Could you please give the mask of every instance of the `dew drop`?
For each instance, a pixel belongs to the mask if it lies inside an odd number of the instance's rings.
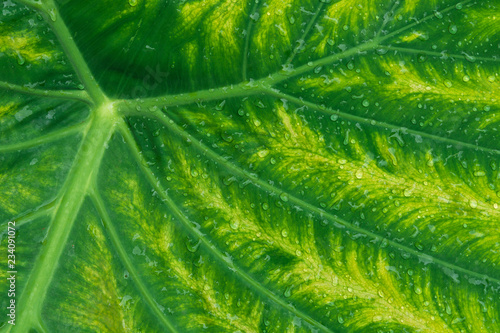
[[[466,60],[472,63],[475,63],[476,61],[476,57],[475,57],[464,52],[463,54],[464,54]]]
[[[24,65],[25,61],[25,60],[18,51],[17,53],[18,57],[17,61],[18,65],[22,65],[20,66]]]
[[[269,150],[265,149],[264,150],[260,150],[258,153],[258,156],[262,158],[266,157],[269,153]]]
[[[366,99],[362,101],[362,105],[365,107],[368,107],[370,104],[368,100]]]
[[[422,294],[422,290],[418,285],[417,287],[415,284],[414,289],[415,294],[419,295]]]
[[[233,141],[233,137],[229,134],[225,132],[221,134],[221,137],[224,141],[229,143]]]
[[[250,18],[255,22],[257,22],[260,17],[260,14],[256,12],[254,12],[254,13],[250,15]]]
[[[287,298],[289,298],[291,295],[291,291],[293,287],[294,286],[290,286],[286,288],[284,292],[284,296]]]
[[[267,203],[262,203],[262,205],[261,205],[263,210],[268,210],[269,208],[269,204]]]
[[[195,244],[192,243],[194,242],[188,241],[186,242],[186,246],[188,250],[188,251],[193,253],[197,251],[201,243],[201,240],[200,240]]]
[[[472,199],[469,201],[469,203],[470,207],[474,209],[477,208],[478,204],[476,200]]]
[[[286,202],[290,199],[289,198],[288,194],[284,193],[281,193],[280,195],[280,199],[285,202]]]
[[[421,53],[417,54],[417,61],[420,63],[422,63],[426,61],[427,60],[427,56],[425,54]]]
[[[450,24],[448,29],[449,33],[453,34],[453,35],[457,33],[458,31],[458,29],[456,25],[454,24]]]
[[[49,9],[49,11],[48,11],[50,19],[54,22],[55,22],[57,18],[56,9],[52,8],[53,9]]]
[[[463,81],[465,82],[469,82],[470,81],[470,77],[468,75],[464,75],[462,78]]]
[[[137,5],[138,1],[136,0],[129,0],[129,5],[133,7]]]
[[[362,179],[363,175],[363,172],[361,170],[357,170],[355,174],[355,177],[358,179]]]
[[[286,229],[282,229],[281,233],[282,237],[286,238],[288,235],[288,231]]]
[[[226,102],[224,99],[223,101],[215,106],[215,110],[220,111],[222,111],[224,109]]]

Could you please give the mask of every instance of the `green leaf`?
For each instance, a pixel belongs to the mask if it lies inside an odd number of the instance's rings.
[[[495,0],[436,0],[416,1],[348,0],[188,1],[6,0],[0,15],[0,143],[1,303],[1,332],[500,332],[500,126],[500,24],[500,4]],[[15,311],[6,308],[15,301]]]

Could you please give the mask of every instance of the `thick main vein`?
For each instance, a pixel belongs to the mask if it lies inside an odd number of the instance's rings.
[[[63,250],[91,183],[98,170],[109,140],[112,134],[115,123],[115,119],[106,112],[109,105],[104,105],[105,110],[97,109],[87,129],[72,167],[60,192],[60,198],[53,210],[53,213],[46,240],[35,263],[34,267],[19,299],[18,325],[12,326],[12,332],[26,332],[36,324],[35,320],[39,315]]]
[[[226,168],[230,172],[243,178],[248,179],[260,188],[268,191],[277,195],[284,193],[288,195],[290,202],[309,211],[314,213],[319,216],[325,217],[331,221],[338,223],[355,232],[366,235],[376,240],[380,240],[385,239],[392,248],[400,250],[410,254],[417,258],[426,262],[431,262],[442,267],[466,274],[482,280],[486,280],[500,284],[500,279],[484,274],[450,263],[446,261],[418,251],[412,248],[355,225],[328,212],[276,186],[269,183],[244,169],[232,162],[226,159],[178,126],[172,119],[162,112],[159,111],[154,113],[155,117],[159,120],[171,131],[182,138],[187,140],[202,153]]]
[[[51,26],[54,33],[57,37],[66,55],[70,61],[74,69],[85,88],[93,103],[97,105],[102,104],[106,101],[106,97],[89,68],[73,38],[68,28],[64,22],[59,12],[54,0],[44,0],[43,9],[39,11],[48,24]]]
[[[201,231],[196,228],[180,210],[172,199],[168,196],[166,191],[148,166],[138,147],[134,138],[128,127],[122,122],[119,128],[125,140],[142,171],[151,186],[155,189],[159,196],[173,214],[193,236],[197,237],[210,253],[218,260],[227,266],[229,270],[234,272],[244,281],[255,289],[259,293],[263,295],[290,312],[301,318],[322,331],[328,333],[333,333],[331,330],[307,314],[294,307],[261,284],[232,261],[227,258],[216,246],[209,241]],[[176,131],[181,130],[174,126]],[[196,142],[197,145],[199,143],[193,138]]]

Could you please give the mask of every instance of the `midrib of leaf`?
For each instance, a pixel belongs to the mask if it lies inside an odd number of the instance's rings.
[[[322,331],[328,333],[334,332],[307,314],[291,305],[286,301],[272,292],[234,263],[231,258],[224,254],[206,238],[204,234],[199,230],[188,220],[169,196],[149,167],[141,154],[134,138],[129,129],[122,123],[120,126],[120,132],[123,136],[133,155],[146,178],[150,184],[156,191],[161,199],[170,209],[174,215],[192,235],[198,238],[206,249],[218,260],[227,266],[229,270],[234,272],[257,292],[273,301],[285,309],[301,318]],[[176,126],[168,126],[173,129],[177,133],[182,132],[183,137],[192,137],[180,129]],[[205,152],[213,154],[214,160],[223,160],[220,156],[207,149]],[[194,144],[203,146],[193,137]]]
[[[68,58],[71,63],[73,68],[82,82],[86,91],[96,106],[101,105],[107,102],[107,98],[99,86],[77,46],[73,39],[73,37],[69,31],[60,14],[54,1],[52,0],[44,0],[44,4],[41,13],[45,20],[51,26]]]
[[[19,299],[17,324],[4,326],[4,330],[24,333],[35,327],[45,331],[44,324],[40,318],[42,306],[46,295],[58,265],[59,260],[82,204],[88,193],[89,187],[99,167],[105,151],[106,145],[112,135],[116,119],[113,104],[109,102],[95,80],[52,0],[48,0],[42,5],[23,0],[20,2],[39,11],[52,28],[78,76],[86,88],[86,93],[78,94],[82,96],[88,94],[89,98],[83,98],[87,101],[91,100],[93,105],[90,120],[83,132],[83,138],[75,160],[62,188],[58,195],[58,200],[53,209],[49,228],[46,239]],[[15,88],[20,92],[36,95],[74,99],[74,94],[66,95],[59,92],[39,94],[39,91]],[[49,135],[49,140],[60,135],[68,133],[64,132]],[[32,142],[27,141],[20,146],[31,147]]]
[[[58,265],[59,260],[82,204],[87,194],[92,180],[98,169],[105,151],[105,146],[111,137],[115,121],[113,117],[108,117],[109,108],[107,104],[95,110],[93,117],[87,129],[76,158],[65,182],[59,193],[60,197],[54,209],[46,240],[38,257],[19,300],[18,324],[14,326],[9,325],[13,332],[26,332],[37,323],[46,294]]]
[[[355,232],[366,235],[378,243],[384,240],[393,248],[410,254],[424,262],[430,262],[445,268],[460,272],[479,279],[485,279],[500,285],[500,279],[495,278],[488,275],[479,273],[457,265],[448,262],[425,253],[420,252],[414,249],[355,225],[332,214],[275,186],[270,184],[262,179],[226,159],[204,144],[198,139],[188,133],[177,125],[172,119],[162,112],[157,111],[152,114],[174,133],[187,140],[202,153],[205,154],[213,160],[222,165],[228,170],[234,174],[250,180],[257,186],[277,195],[284,193],[288,195],[290,202],[310,211],[319,216],[328,218],[331,221],[338,223],[348,229]],[[199,238],[203,236],[200,232]]]

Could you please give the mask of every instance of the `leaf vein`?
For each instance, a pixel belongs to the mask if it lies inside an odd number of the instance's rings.
[[[224,158],[216,152],[202,143],[202,142],[182,129],[170,118],[165,114],[160,112],[156,112],[152,114],[167,127],[182,138],[187,139],[202,152],[225,167],[230,171],[244,178],[248,179],[261,188],[278,195],[284,193],[288,194],[289,201],[314,213],[317,215],[325,217],[332,221],[336,222],[355,232],[369,236],[376,240],[380,241],[385,238],[388,244],[392,247],[411,254],[416,257],[425,261],[430,261],[442,267],[457,271],[479,279],[485,279],[500,285],[500,279],[484,274],[479,273],[468,269],[445,261],[428,254],[419,252],[409,247],[352,224],[330,213],[275,186],[268,183],[254,175],[232,162]]]
[[[132,134],[126,125],[123,123],[120,124],[120,131],[124,137],[137,163],[146,177],[150,184],[156,191],[164,203],[169,207],[173,214],[181,221],[183,225],[188,231],[199,239],[202,243],[212,254],[218,260],[227,265],[228,269],[234,272],[238,275],[248,284],[255,288],[257,292],[265,296],[292,313],[302,318],[309,323],[324,332],[333,333],[330,329],[303,312],[290,305],[281,298],[268,289],[252,277],[231,261],[225,259],[225,256],[212,244],[207,240],[203,233],[196,229],[188,219],[179,209],[175,203],[171,200],[166,191],[161,185],[156,177],[153,173],[140,153]],[[162,118],[163,123],[168,123],[168,121],[163,121],[166,118]],[[166,126],[173,127],[170,124]]]
[[[163,312],[159,308],[152,295],[142,280],[127,254],[112,222],[99,192],[94,186],[89,195],[102,220],[113,246],[118,254],[120,260],[126,268],[140,293],[154,313],[160,320],[171,332],[175,333],[179,332],[177,330]]]

